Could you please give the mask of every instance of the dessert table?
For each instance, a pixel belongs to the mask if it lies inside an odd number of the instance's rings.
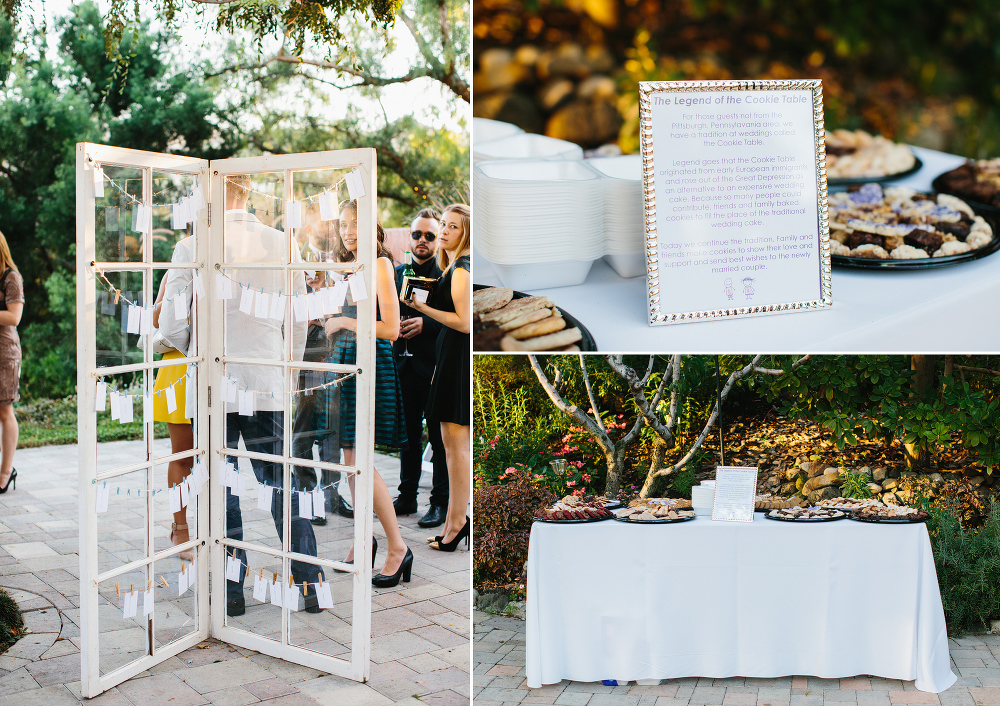
[[[833,306],[818,310],[730,320],[708,321],[649,327],[645,276],[622,279],[602,259],[595,262],[584,285],[530,291],[548,296],[557,305],[581,321],[593,335],[599,350],[630,352],[671,349],[694,353],[742,353],[762,350],[773,353],[824,352],[851,352],[908,353],[918,349],[939,352],[994,352],[1000,348],[1000,321],[986,312],[1000,297],[1000,254],[995,253],[984,258],[939,269],[907,271],[882,271],[833,268]],[[934,177],[965,162],[962,157],[916,147],[912,148],[924,165],[917,173],[893,183],[928,191]],[[474,282],[498,287],[501,283],[491,263],[474,250],[473,257]]]
[[[846,519],[819,523],[790,523],[768,520],[758,514],[752,523],[717,522],[704,517],[673,525],[635,525],[611,520],[587,524],[533,523],[527,568],[526,657],[527,686],[535,688],[565,679],[580,681],[662,679],[696,676],[716,678],[801,675],[834,678],[863,674],[914,681],[918,690],[941,692],[957,681],[950,668],[947,634],[929,539],[925,524],[869,524]]]

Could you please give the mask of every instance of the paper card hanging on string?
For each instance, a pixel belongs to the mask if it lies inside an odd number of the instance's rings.
[[[105,196],[104,183],[104,176],[103,169],[94,163],[93,170],[93,174],[94,198],[102,198]]]
[[[293,297],[292,302],[293,313],[295,322],[303,322],[308,321],[309,317],[305,294],[298,294]]]
[[[334,289],[334,298],[333,302],[335,306],[339,308],[344,306],[346,303],[346,298],[349,286],[347,281],[345,279],[341,278],[336,281]]]
[[[243,497],[246,493],[246,476],[241,474],[237,474],[234,480],[234,483],[232,489],[232,494],[238,497]]]
[[[308,519],[312,519],[312,496],[311,492],[298,492],[298,509],[300,518]]]
[[[189,483],[190,476],[182,481],[179,486],[180,490],[180,500],[182,508],[190,506],[191,494]]]
[[[206,292],[203,279],[200,271],[195,270],[193,276],[193,281],[195,293],[199,301],[203,299],[206,296]]]
[[[291,228],[300,228],[302,223],[301,218],[301,203],[295,200],[287,201],[286,212],[287,226]]]
[[[328,221],[336,219],[338,216],[333,192],[326,191],[320,194],[318,200],[320,208],[320,217],[321,221]]]
[[[227,300],[232,298],[232,293],[231,280],[221,273],[216,273],[216,295],[219,300]]]
[[[177,403],[175,389],[175,385],[170,385],[165,388],[164,392],[167,405],[168,415],[177,410]]]
[[[282,584],[272,577],[270,584],[270,597],[272,605],[283,606],[283,597]]]
[[[195,217],[198,212],[205,208],[206,204],[203,192],[200,186],[199,180],[195,180],[191,198],[195,211],[193,215]]]
[[[321,585],[317,583],[318,584],[314,584],[315,591],[318,601],[318,607],[322,609],[333,609],[334,605],[331,592],[331,586],[328,582]]]
[[[253,594],[254,599],[261,603],[267,603],[267,594],[268,582],[259,573],[255,575]]]
[[[128,619],[136,617],[138,596],[137,592],[133,590],[123,596],[122,604],[123,612],[123,619]]]
[[[269,293],[263,292],[256,292],[256,300],[254,314],[256,318],[264,319],[268,318],[270,311]]]
[[[240,569],[241,565],[239,560],[233,556],[227,556],[225,576],[228,581],[239,583],[240,577]]]
[[[120,413],[120,423],[123,424],[134,422],[133,396],[129,395],[124,395],[119,399]]]
[[[225,380],[224,390],[225,396],[225,401],[235,403],[237,402],[238,384],[234,377],[227,377]]]
[[[194,566],[192,561],[192,564],[187,571],[188,581],[188,588],[195,592],[196,584],[197,573]],[[190,551],[197,553],[197,548],[195,547]]]
[[[192,491],[197,495],[208,480],[208,472],[202,459],[199,457],[195,462],[192,472],[192,477],[194,480]]]
[[[98,485],[96,496],[96,505],[95,509],[97,513],[102,513],[107,511],[108,509],[110,494],[110,487],[106,481]]]
[[[98,380],[96,384],[95,409],[98,412],[106,410],[107,400],[107,385],[104,381]]]
[[[119,420],[120,416],[119,398],[119,394],[116,390],[112,390],[109,396],[110,404],[110,409],[111,419],[114,421]]]
[[[319,292],[311,292],[305,296],[308,309],[308,315],[309,319],[320,319],[323,315],[323,310],[322,301]]]
[[[274,487],[266,484],[260,484],[258,490],[257,505],[258,509],[271,512]]]
[[[170,218],[171,222],[171,230],[182,230],[186,228],[187,223],[185,222],[181,203],[175,203],[169,205],[171,216]]]
[[[249,315],[252,313],[253,297],[253,291],[241,284],[241,297],[239,309],[243,313]]]
[[[179,486],[175,485],[168,490],[169,498],[170,513],[176,513],[181,511],[181,495]]]
[[[153,589],[151,588],[143,592],[143,613],[145,617],[152,613],[154,606],[154,598]]]
[[[233,469],[233,464],[228,461],[224,461],[221,465],[220,469],[219,480],[220,484],[224,487],[230,487],[231,482],[230,475]]]
[[[254,392],[249,390],[241,390],[238,392],[239,400],[239,414],[243,416],[253,416],[254,412]]]
[[[298,604],[300,592],[299,586],[294,583],[285,587],[285,593],[283,603],[283,605],[293,611],[298,611]]]
[[[174,309],[174,321],[180,321],[188,319],[188,311],[186,303],[186,299],[180,291],[170,301]]]
[[[151,333],[152,329],[152,309],[148,307],[140,307],[140,324],[139,331],[140,335],[147,335]]]
[[[269,318],[273,320],[283,321],[285,312],[285,298],[279,293],[272,295],[272,301],[270,309]]]
[[[325,505],[325,494],[321,488],[317,487],[312,493],[313,497],[312,502],[312,509],[314,517],[325,518],[326,514]]]
[[[131,304],[128,307],[128,316],[126,332],[130,334],[139,334],[140,330],[141,312],[139,307]]]
[[[350,200],[356,200],[364,197],[366,193],[360,170],[356,169],[350,172],[345,178],[346,183],[349,194]]]
[[[185,571],[185,564],[182,560],[182,567],[181,571],[178,575],[178,596],[183,595],[187,591],[188,587],[187,575]]]
[[[366,287],[363,276],[361,272],[356,272],[348,280],[352,297],[355,302],[359,302],[368,298]]]

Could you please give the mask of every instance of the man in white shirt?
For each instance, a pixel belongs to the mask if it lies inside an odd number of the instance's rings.
[[[245,208],[251,192],[250,175],[226,176],[226,209],[223,239],[225,263],[230,267],[243,263],[275,263],[275,269],[229,269],[226,274],[242,286],[234,287],[234,296],[225,302],[225,356],[258,359],[262,364],[227,364],[225,373],[236,380],[238,390],[252,396],[252,415],[240,414],[239,402],[226,402],[226,447],[236,449],[241,436],[248,451],[280,457],[283,453],[284,424],[285,374],[283,368],[272,363],[284,360],[302,360],[305,343],[306,322],[293,322],[285,296],[305,292],[304,274],[300,271],[291,273],[291,282],[286,281],[285,271],[278,266],[292,259],[300,262],[298,248],[291,249],[284,233],[262,223]],[[283,535],[282,462],[250,459],[257,482],[274,487],[271,510],[278,537]],[[292,494],[290,551],[312,556],[317,556],[316,538],[308,519],[299,517],[297,494]],[[227,581],[227,615],[236,617],[246,612],[243,592],[246,556],[242,549],[231,553],[242,562],[239,582]],[[243,538],[242,516],[239,499],[227,489],[227,537],[238,540]],[[316,583],[322,573],[316,565],[293,561],[290,569],[295,582]],[[256,301],[262,291],[270,302],[272,296],[282,296],[281,319],[270,318],[270,305],[264,316],[257,316]],[[246,288],[253,292],[254,305],[247,314],[239,308]],[[307,611],[319,612],[313,595],[313,603],[306,602]],[[291,490],[297,490],[293,477]]]

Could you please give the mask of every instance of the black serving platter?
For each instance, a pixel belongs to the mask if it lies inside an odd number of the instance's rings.
[[[673,518],[674,519],[667,518],[652,520],[633,520],[625,518],[614,517],[615,520],[630,524],[663,524],[685,522],[695,520],[698,515],[694,515],[689,517]]]
[[[561,520],[553,518],[544,518],[534,517],[532,521],[558,524],[577,524],[599,522],[611,519],[613,519],[613,516],[606,516],[595,518],[577,519]]]
[[[923,167],[923,163],[916,155],[913,167],[903,171],[878,177],[848,177],[834,178],[828,177],[827,183],[829,187],[848,186],[869,183],[886,183],[898,180],[914,174]]]
[[[771,520],[787,522],[802,523],[813,523],[837,521],[842,520],[849,515],[845,513],[838,517],[803,518],[793,518],[773,516],[769,513],[774,511],[773,509],[763,516]]]
[[[861,522],[881,524],[906,524],[925,523],[930,517],[918,518],[907,518],[903,517],[899,518],[863,518],[853,513],[848,516],[849,519]]]
[[[582,352],[593,352],[598,350],[595,339],[586,327],[577,319],[562,308],[557,306],[557,308],[567,323],[567,328],[577,327],[583,336],[576,344]],[[521,299],[532,295],[514,290],[513,295],[513,299]],[[473,291],[490,288],[491,287],[487,285],[473,284]],[[539,353],[544,353],[544,351],[539,351]]]

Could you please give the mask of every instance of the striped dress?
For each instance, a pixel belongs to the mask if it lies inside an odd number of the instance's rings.
[[[376,449],[397,450],[404,446],[407,440],[401,391],[390,340],[376,339],[376,374],[374,428]],[[340,385],[340,413],[339,417],[340,445],[343,449],[355,446],[356,408],[356,379],[351,376]],[[331,353],[324,362],[347,365],[356,365],[357,349],[356,332],[346,330],[341,333]],[[327,415],[334,398],[333,388],[324,387],[317,392],[315,429],[329,429]],[[352,304],[344,307],[341,316],[356,318],[356,306]],[[327,380],[335,379],[339,374],[329,372]]]

